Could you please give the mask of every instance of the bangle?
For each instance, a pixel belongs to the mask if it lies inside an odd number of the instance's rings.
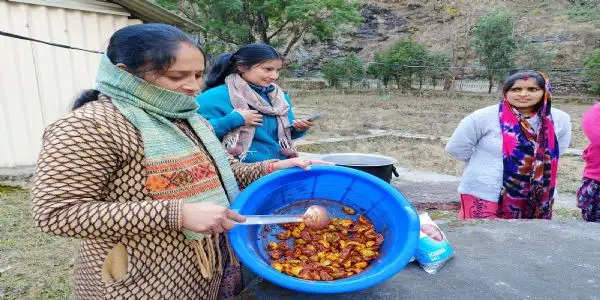
[[[184,200],[180,199],[179,198],[178,209],[177,222],[178,230],[181,230],[183,227],[183,210]]]
[[[266,173],[269,174],[275,171],[274,168],[274,163],[276,162],[269,162],[266,166]]]

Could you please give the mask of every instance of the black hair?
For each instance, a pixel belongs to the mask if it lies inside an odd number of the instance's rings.
[[[537,83],[538,87],[545,91],[545,85],[546,83],[544,78],[541,73],[536,71],[530,70],[518,70],[515,71],[505,79],[503,86],[503,94],[506,94],[512,87],[517,80],[521,80],[525,78],[535,78]]]
[[[156,70],[160,72],[166,71],[174,62],[176,58],[176,53],[182,42],[188,43],[198,48],[202,52],[206,63],[206,57],[205,53],[198,43],[184,32],[176,27],[170,25],[158,23],[150,23],[148,24],[137,24],[124,27],[116,31],[111,37],[106,52],[106,54],[113,64],[121,63],[125,65],[129,72],[139,77],[146,72]],[[80,96],[76,99],[72,107],[73,111],[87,103],[98,99],[99,91],[91,89],[83,91]]]
[[[228,75],[238,71],[238,67],[242,66],[247,68],[251,68],[255,65],[271,60],[282,60],[282,56],[272,47],[266,44],[249,44],[242,47],[234,53],[225,53],[218,56],[210,68],[205,80],[205,86],[204,90],[206,90],[219,85],[224,84],[225,79]]]

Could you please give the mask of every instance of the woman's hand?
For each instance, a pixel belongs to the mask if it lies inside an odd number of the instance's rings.
[[[202,202],[200,203],[184,203],[182,208],[183,224],[183,228],[187,229],[193,232],[210,234],[211,233],[221,233],[230,230],[234,225],[233,221],[240,222],[244,222],[246,218],[233,211],[222,206],[209,202]]]
[[[297,119],[293,121],[292,126],[295,129],[301,131],[307,130],[312,126],[312,122],[311,122],[307,120],[299,119]]]
[[[272,167],[273,171],[294,167],[299,167],[309,171],[311,165],[319,164],[322,165],[335,165],[332,163],[319,160],[296,157],[294,158],[272,162]]]
[[[262,125],[262,121],[263,115],[258,112],[259,111],[253,110],[239,110],[238,113],[240,113],[244,119],[245,123],[245,125],[250,126],[260,126]]]

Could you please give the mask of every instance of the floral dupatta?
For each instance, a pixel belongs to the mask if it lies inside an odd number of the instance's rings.
[[[501,191],[498,205],[499,209],[498,216],[502,218],[551,219],[558,164],[559,150],[551,113],[551,86],[546,75],[540,72],[545,80],[545,92],[539,109],[537,113],[539,117],[539,126],[537,131],[531,126],[526,117],[509,104],[505,94],[499,105],[500,126],[502,133],[503,173],[503,186]]]

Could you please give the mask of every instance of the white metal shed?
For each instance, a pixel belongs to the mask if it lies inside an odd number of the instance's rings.
[[[145,22],[160,22],[172,24],[190,30],[200,30],[200,26],[173,14],[145,0],[111,1],[87,0],[0,0],[0,31],[6,34],[0,36],[0,116],[0,168],[9,168],[35,165],[41,143],[41,136],[45,127],[65,114],[69,109],[76,95],[84,89],[93,88],[100,53],[94,53],[104,51],[113,32],[127,25]],[[80,50],[54,46],[46,43],[66,45]],[[20,37],[44,41],[38,42],[24,39]]]

